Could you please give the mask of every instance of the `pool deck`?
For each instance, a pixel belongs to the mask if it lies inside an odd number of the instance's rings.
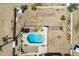
[[[48,33],[47,27],[40,27],[44,30],[42,31],[39,30],[36,32],[35,33],[44,35],[44,39],[45,38],[43,43],[41,44],[36,44],[32,43],[34,44],[28,42],[26,38],[30,33],[31,33],[33,32],[25,33],[24,33],[22,38],[23,42],[23,44],[30,45],[39,45],[37,46],[42,45],[47,45],[47,31]],[[29,29],[30,29],[30,28],[29,27]]]

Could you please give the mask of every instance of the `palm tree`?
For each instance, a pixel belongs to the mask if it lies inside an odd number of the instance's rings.
[[[3,37],[2,38],[4,43],[8,43],[8,35],[7,35]]]

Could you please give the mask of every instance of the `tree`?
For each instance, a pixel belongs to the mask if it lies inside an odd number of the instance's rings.
[[[77,8],[78,4],[74,3],[71,3],[67,8],[69,12],[74,12],[72,11],[79,9]]]
[[[21,7],[23,14],[24,12],[24,11],[28,9],[28,6],[26,5],[22,5]]]
[[[64,21],[65,20],[66,20],[65,16],[63,14],[60,18],[60,20]]]
[[[73,11],[72,7],[67,7],[67,8],[69,12],[73,12]]]

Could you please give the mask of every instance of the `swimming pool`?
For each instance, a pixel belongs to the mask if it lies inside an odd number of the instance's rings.
[[[42,34],[32,33],[30,34],[26,37],[30,44],[31,43],[43,43],[44,41],[44,36]]]

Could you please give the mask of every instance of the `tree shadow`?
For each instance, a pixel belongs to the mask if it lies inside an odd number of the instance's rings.
[[[10,40],[12,41],[9,41],[1,45],[0,46],[0,51],[2,51],[2,47],[12,42],[14,40]],[[7,39],[9,39],[13,38],[11,37],[9,38]]]

